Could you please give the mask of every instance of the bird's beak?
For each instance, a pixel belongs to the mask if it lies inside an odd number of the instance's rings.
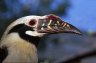
[[[47,14],[46,19],[39,19],[37,27],[37,31],[40,33],[54,33],[52,34],[57,33],[72,33],[81,34],[81,33],[77,28],[70,24],[61,20],[58,16],[51,14],[52,15],[48,15]]]

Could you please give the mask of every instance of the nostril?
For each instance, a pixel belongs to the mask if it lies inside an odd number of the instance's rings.
[[[36,20],[34,19],[33,19],[29,21],[29,25],[32,26],[34,26],[36,24]]]

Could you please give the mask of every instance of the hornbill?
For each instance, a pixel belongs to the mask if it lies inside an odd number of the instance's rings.
[[[18,19],[9,25],[3,35],[1,39],[0,46],[0,62],[3,63],[38,63],[37,47],[39,42],[41,39],[42,38],[46,35],[46,36],[50,34],[65,33],[72,33],[81,34],[81,33],[77,28],[70,24],[61,20],[58,16],[51,14],[47,15],[41,16],[30,15],[32,16],[26,16]]]

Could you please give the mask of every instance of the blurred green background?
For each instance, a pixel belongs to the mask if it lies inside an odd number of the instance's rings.
[[[47,37],[45,37],[39,45],[38,50],[39,60],[42,61],[49,62],[54,61],[59,59],[64,58],[64,60],[66,60],[70,58],[70,56],[74,56],[73,57],[77,55],[89,52],[96,49],[96,32],[95,34],[96,28],[96,10],[96,1],[94,0],[0,0],[0,37],[1,37],[4,31],[9,24],[15,20],[21,17],[29,15],[41,15],[54,14],[60,16],[62,20],[63,20],[70,23],[75,26],[79,29],[85,34],[82,36],[71,34],[66,34],[51,35]],[[82,60],[82,63],[96,63],[96,56]]]

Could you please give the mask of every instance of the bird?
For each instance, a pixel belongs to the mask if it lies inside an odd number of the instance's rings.
[[[41,42],[40,40],[45,36],[52,34],[65,33],[70,33],[81,34],[81,31],[74,26],[64,21],[58,16],[53,14],[49,14],[49,15],[38,16],[36,15],[25,16],[18,19],[11,23],[6,29],[0,41],[0,63],[38,63],[38,58],[37,49],[39,42]]]

